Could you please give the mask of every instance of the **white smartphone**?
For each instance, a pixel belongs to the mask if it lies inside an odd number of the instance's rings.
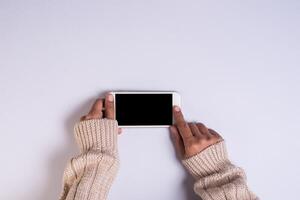
[[[111,93],[114,97],[115,114],[117,122],[120,127],[167,127],[173,124],[174,121],[172,109],[174,105],[181,106],[181,100],[180,96],[177,92],[171,91],[112,91]]]

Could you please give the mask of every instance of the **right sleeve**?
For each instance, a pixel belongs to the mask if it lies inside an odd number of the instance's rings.
[[[186,159],[182,161],[184,166],[186,167],[190,174],[194,177],[196,181],[194,185],[194,191],[204,200],[258,200],[255,194],[250,191],[246,183],[246,176],[244,172],[241,168],[235,166],[229,162],[224,140],[220,142],[209,147],[204,150],[196,155]]]

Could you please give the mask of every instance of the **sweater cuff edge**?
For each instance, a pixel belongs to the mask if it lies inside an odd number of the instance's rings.
[[[118,122],[115,120],[104,118],[100,118],[102,119],[93,119],[81,121],[76,123],[74,127],[74,132],[76,141],[79,147],[81,152],[85,152],[94,149],[92,150],[98,149],[96,150],[107,151],[113,151],[115,152],[117,148],[117,143],[116,145],[117,140],[118,128]]]
[[[193,177],[197,178],[206,176],[213,173],[218,172],[221,170],[231,162],[228,159],[228,157],[225,145],[225,141],[221,141],[208,147],[199,153],[191,157],[182,160],[183,165],[184,165]]]

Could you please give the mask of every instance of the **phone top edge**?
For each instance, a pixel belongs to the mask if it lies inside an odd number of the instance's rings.
[[[162,93],[166,93],[168,94],[173,93],[171,94],[175,93],[179,95],[180,94],[176,91],[110,91],[110,93],[115,94],[148,94],[146,93],[150,94],[154,94],[157,93],[161,94]]]

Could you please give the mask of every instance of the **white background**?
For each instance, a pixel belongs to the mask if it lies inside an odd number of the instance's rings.
[[[78,153],[72,134],[73,125],[89,108],[95,98],[110,90],[175,90],[182,94],[182,106],[187,119],[201,121],[220,132],[226,140],[231,159],[246,171],[250,188],[262,199],[298,199],[300,187],[300,126],[300,93],[300,41],[300,5],[299,1],[269,1],[265,0],[245,1],[203,1],[195,0],[179,1],[175,0],[83,1],[76,0],[28,1],[0,0],[0,7],[0,152],[1,164],[0,199],[11,200],[48,200],[57,199],[61,190],[61,179],[66,160]],[[193,195],[192,182],[176,159],[167,128],[135,129],[125,129],[119,140],[121,168],[110,192],[110,199],[151,200],[155,199],[176,200],[187,200],[198,199]]]

